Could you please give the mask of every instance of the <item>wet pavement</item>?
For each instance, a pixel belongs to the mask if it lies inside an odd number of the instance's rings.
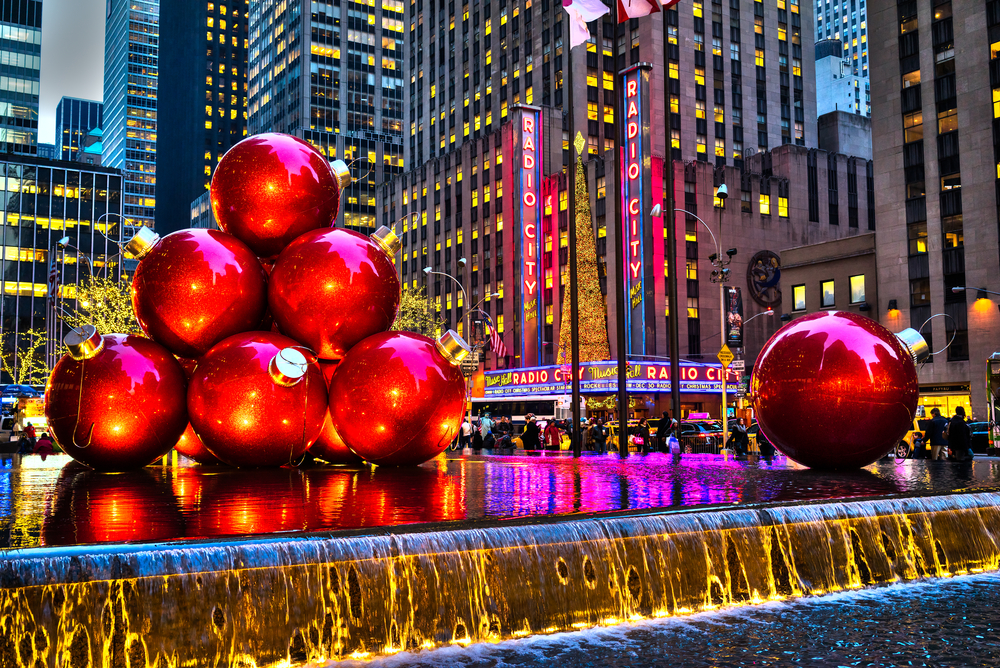
[[[621,668],[683,666],[693,668],[759,666],[933,666],[992,667],[1000,664],[1000,574],[990,573],[870,589],[816,598],[760,605],[577,632],[529,637],[513,641],[440,649],[415,654],[406,652],[371,662],[344,661],[327,664],[339,668],[370,666],[374,668],[504,668],[545,666]]]
[[[470,520],[508,520],[712,506],[811,501],[890,495],[1000,489],[1000,459],[982,457],[971,463],[884,460],[858,472],[812,472],[780,457],[772,461],[736,460],[710,455],[635,455],[624,461],[615,455],[572,457],[556,453],[532,456],[442,456],[422,466],[408,469],[322,466],[305,469],[244,470],[199,466],[150,467],[130,473],[102,474],[80,467],[63,455],[41,460],[36,454],[0,463],[0,548],[142,542],[314,532],[335,532],[427,523],[457,523]]]

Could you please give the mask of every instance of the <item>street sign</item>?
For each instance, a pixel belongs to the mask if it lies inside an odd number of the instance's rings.
[[[467,359],[462,361],[461,368],[463,373],[466,378],[472,377],[477,371],[480,363],[476,360]]]
[[[741,359],[734,359],[728,367],[735,370],[739,370],[741,371],[745,369],[745,360]]]
[[[728,369],[730,364],[734,358],[733,354],[727,345],[723,345],[717,356],[721,363],[724,369]]]

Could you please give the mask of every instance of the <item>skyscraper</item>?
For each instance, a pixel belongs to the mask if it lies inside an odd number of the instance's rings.
[[[156,201],[157,85],[159,45],[159,0],[108,0],[106,19],[104,92],[103,165],[123,170],[125,176],[123,210],[125,217],[139,224],[153,226]],[[193,48],[189,45],[174,45],[178,48]]]
[[[46,361],[50,367],[63,355],[60,343],[69,329],[58,313],[59,309],[76,310],[77,285],[92,269],[102,276],[119,277],[123,268],[118,259],[118,245],[131,233],[121,219],[122,176],[118,170],[63,161],[51,161],[32,156],[21,157],[6,155],[0,161],[0,179],[6,179],[8,197],[0,219],[0,225],[6,230],[4,255],[0,257],[0,345],[5,354],[24,346],[29,329],[48,333],[49,342]],[[6,374],[0,374],[0,383],[12,382]],[[57,242],[68,236],[68,246],[63,247]],[[77,251],[91,261],[80,259]]]
[[[376,185],[403,171],[404,82],[403,78],[404,4],[401,0],[368,1],[346,4],[292,0],[280,3],[256,2],[251,4],[249,26],[248,93],[249,133],[282,132],[298,136],[317,146],[330,159],[339,158],[349,163],[356,181],[343,197],[339,222],[351,228],[373,230],[376,224]]]
[[[84,147],[84,139],[93,128],[102,128],[103,110],[103,104],[99,102],[68,97],[63,96],[56,108],[56,138],[57,154],[61,160],[76,160],[79,152]]]
[[[37,151],[38,111],[39,100],[42,6],[41,0],[0,0],[0,106],[0,149],[7,153],[22,155],[35,155]]]
[[[921,403],[952,413],[956,406],[970,407],[976,420],[986,420],[985,366],[987,357],[1000,349],[1000,298],[1000,177],[1000,105],[1000,3],[962,0],[902,0],[870,7],[873,153],[876,166],[876,206],[879,228],[877,250],[881,322],[896,332],[906,327],[921,328],[937,355],[920,367]]]
[[[826,39],[839,39],[842,44],[842,57],[846,61],[851,72],[867,79],[869,74],[867,4],[867,0],[815,0],[815,38],[817,42]]]
[[[566,177],[561,173],[580,132],[592,207],[601,284],[615,356],[616,301],[633,302],[646,327],[632,327],[632,355],[667,355],[664,220],[649,213],[662,199],[668,138],[673,158],[674,205],[703,218],[725,249],[739,249],[732,266],[733,282],[760,308],[779,303],[780,252],[783,248],[852,236],[873,229],[871,163],[814,149],[817,138],[811,5],[794,2],[684,2],[660,15],[615,25],[610,16],[591,24],[591,40],[573,52],[571,93],[562,5],[544,0],[490,0],[451,10],[446,1],[415,0],[407,13],[408,171],[384,184],[379,192],[379,224],[395,225],[404,243],[397,263],[402,281],[413,287],[425,285],[445,324],[461,330],[468,310],[480,300],[503,335],[509,355],[499,366],[520,367],[554,363],[563,301],[568,293],[569,207]],[[720,344],[719,289],[709,282],[715,240],[695,216],[676,217],[680,355],[713,363]],[[644,229],[628,239],[629,252],[643,245],[630,298],[615,293],[615,272],[625,270],[612,245],[625,191],[624,186],[649,190],[647,203],[632,202],[629,213],[644,216]],[[634,136],[648,136],[635,176],[618,174],[612,151],[616,131],[626,130],[624,71],[649,71],[649,85],[627,94]],[[466,293],[446,278],[424,272],[428,268],[455,275]],[[718,184],[728,183],[729,201],[713,197]],[[774,331],[778,325],[761,317],[754,327]],[[562,110],[573,101],[575,128]],[[526,331],[536,343],[527,352]],[[667,94],[673,117],[666,123]]]
[[[164,44],[182,44],[186,47],[166,49],[160,55],[158,85],[158,144],[164,149],[157,153],[157,191],[156,226],[160,234],[189,226],[191,203],[208,189],[213,169],[228,149],[246,135],[246,106],[247,24],[249,0],[214,2],[201,0],[193,3],[163,3],[160,18],[161,39]]]

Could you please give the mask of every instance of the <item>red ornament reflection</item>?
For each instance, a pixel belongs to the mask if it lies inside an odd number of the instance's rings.
[[[351,450],[370,463],[395,466],[419,464],[442,453],[458,433],[465,406],[465,381],[459,367],[450,363],[436,348],[433,339],[407,332],[386,332],[369,337],[354,347],[341,362],[332,380],[330,390],[330,409],[333,425]]]
[[[306,486],[300,471],[288,468],[256,471],[251,474],[230,469],[197,467],[186,470],[175,478],[174,488],[185,514],[188,538],[197,538],[302,531],[306,530]]]
[[[856,468],[870,464],[889,452],[910,428],[916,410],[919,388],[915,366],[909,352],[894,334],[870,318],[847,312],[821,312],[795,319],[776,333],[767,343],[757,358],[752,379],[755,412],[762,429],[775,446],[792,459],[806,466],[825,469]]]
[[[392,258],[367,236],[346,229],[337,228],[318,230],[302,235],[285,249],[274,264],[268,287],[268,304],[275,321],[282,332],[314,350],[321,359],[340,359],[353,346],[366,337],[389,329],[396,318],[400,300],[400,285]]]
[[[194,431],[190,423],[173,448],[181,454],[201,464],[209,465],[212,464],[219,464],[220,460],[211,453]]]
[[[331,467],[317,467],[303,470],[307,485],[308,516],[307,523],[310,531],[337,530],[459,520],[466,519],[464,476],[450,475],[435,467],[424,466],[408,468],[376,468],[350,469]]]
[[[340,186],[328,160],[309,143],[287,134],[265,133],[245,138],[228,150],[215,170],[210,187],[213,212],[221,228],[243,241],[261,258],[274,258],[292,241],[307,231],[331,225],[339,212]]]
[[[268,332],[248,332],[225,339],[202,357],[188,389],[188,407],[192,426],[207,448],[222,461],[234,466],[253,467],[275,467],[298,462],[320,434],[327,407],[327,389],[321,372],[316,364],[310,364],[304,377],[291,386],[280,385],[270,374],[269,365],[280,349],[298,347],[298,342],[284,336]]]
[[[103,337],[103,348],[92,358],[78,361],[66,355],[57,363],[48,380],[45,396],[45,410],[51,431],[64,451],[78,461],[98,470],[120,471],[146,466],[170,451],[188,424],[184,372],[174,357],[158,344],[142,337],[111,334]]]
[[[70,463],[63,468],[56,483],[53,503],[46,511],[41,530],[41,543],[48,546],[167,540],[182,537],[184,533],[184,522],[169,487],[147,470],[111,474],[94,471],[76,463]]]
[[[199,357],[216,343],[231,335],[258,328],[266,310],[266,274],[251,250],[234,237],[217,230],[189,229],[172,233],[163,238],[140,260],[132,284],[132,301],[137,320],[145,333],[179,357]]]

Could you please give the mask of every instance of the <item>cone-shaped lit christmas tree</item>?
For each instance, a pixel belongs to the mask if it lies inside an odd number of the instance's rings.
[[[585,362],[610,359],[610,348],[607,330],[605,301],[600,287],[598,263],[587,181],[582,159],[578,158],[576,181],[576,215],[575,219],[577,247],[579,318],[580,361]],[[571,342],[571,323],[570,290],[567,284],[563,298],[559,342],[558,364],[568,364],[572,363]]]

